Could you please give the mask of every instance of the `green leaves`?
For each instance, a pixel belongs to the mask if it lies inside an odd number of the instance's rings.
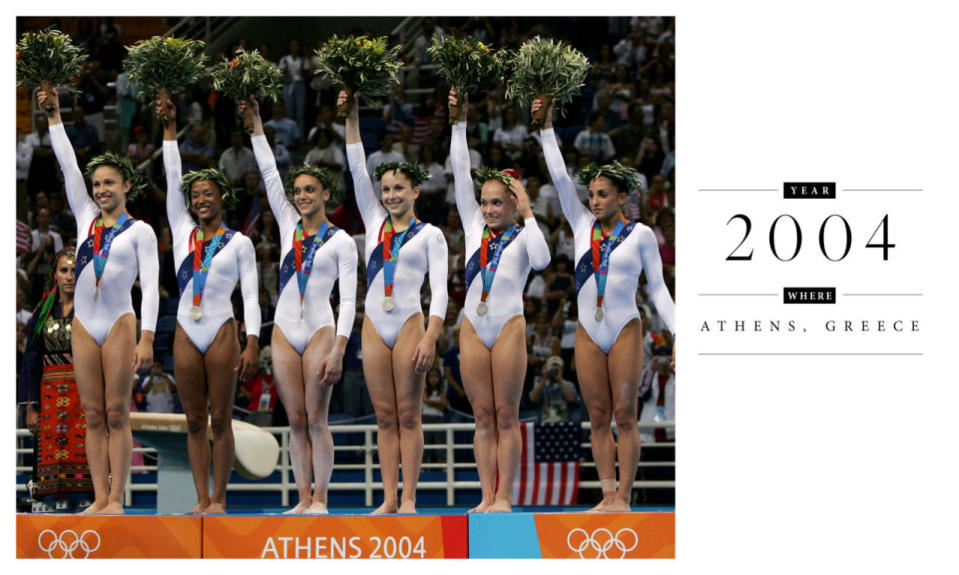
[[[598,167],[594,162],[579,172],[578,178],[581,184],[588,187],[589,183],[593,180],[599,177],[607,177],[623,192],[627,193],[640,186],[640,181],[633,170],[624,166],[617,161]]]
[[[538,36],[523,44],[513,57],[511,63],[512,72],[507,83],[506,98],[517,99],[526,107],[538,96],[547,96],[555,98],[560,110],[576,96],[584,84],[589,65],[587,58],[579,51],[564,43],[545,39]]]
[[[474,37],[459,39],[449,35],[441,37],[434,34],[427,50],[434,62],[440,66],[439,72],[457,92],[474,92],[491,88],[504,77],[506,69],[506,62],[511,56],[507,50],[501,50],[495,53],[487,46]]]
[[[231,60],[226,60],[216,65],[212,72],[213,85],[214,89],[230,98],[241,98],[245,99],[252,94],[261,100],[266,99],[274,101],[279,100],[282,90],[282,71],[274,64],[264,59],[256,49],[249,52],[238,48],[235,59]]]
[[[145,97],[152,101],[160,91],[165,90],[171,93],[180,92],[188,86],[208,76],[207,59],[203,53],[204,43],[199,41],[156,36],[127,47],[128,55],[123,64],[123,69]]]
[[[45,85],[56,86],[73,83],[87,57],[84,51],[72,43],[70,37],[52,27],[40,32],[27,32],[22,35],[17,44],[16,74],[18,87],[33,87]]]
[[[487,181],[491,179],[499,181],[508,187],[509,187],[513,179],[510,175],[488,166],[483,166],[476,171],[473,179],[476,187],[481,189],[483,184]]]
[[[389,171],[402,172],[408,176],[415,186],[432,178],[430,172],[415,164],[408,162],[398,163],[400,162],[388,162],[379,165],[375,171],[375,179],[380,180],[385,172]]]
[[[386,36],[371,39],[365,36],[358,37],[350,36],[343,38],[333,35],[323,46],[315,51],[318,61],[316,74],[330,80],[334,85],[358,91],[363,99],[369,103],[387,97],[391,94],[393,84],[397,83],[396,76],[402,64],[399,58],[399,45],[389,49]]]

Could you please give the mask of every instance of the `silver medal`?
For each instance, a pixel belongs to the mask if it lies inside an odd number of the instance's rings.
[[[193,306],[190,310],[189,314],[191,318],[195,321],[199,321],[202,317],[203,314],[201,306]]]
[[[383,299],[382,308],[387,312],[391,312],[394,308],[394,304],[395,306],[394,300],[392,296],[388,296]]]
[[[482,301],[478,304],[477,309],[477,311],[478,315],[483,316],[487,315],[488,308],[487,303]]]
[[[601,308],[597,308],[594,315],[596,321],[599,322],[603,321],[604,315],[603,309]]]

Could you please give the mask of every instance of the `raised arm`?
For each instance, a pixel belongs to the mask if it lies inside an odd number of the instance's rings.
[[[464,101],[460,107],[457,121],[452,130],[450,149],[450,163],[454,178],[454,184],[456,204],[464,229],[477,223],[482,228],[483,220],[479,206],[475,198],[474,184],[470,172],[470,161],[466,133],[467,128],[468,96],[463,94]],[[452,112],[459,100],[452,89],[449,96],[449,104]]]
[[[166,204],[167,214],[171,230],[175,238],[181,238],[188,237],[196,224],[187,209],[184,194],[180,186],[182,174],[182,166],[177,137],[176,109],[171,100],[156,101],[155,111],[158,119],[165,116],[170,119],[163,125],[163,155],[165,172],[167,183]]]
[[[281,235],[285,235],[286,231],[296,225],[300,218],[296,210],[287,199],[283,182],[280,177],[275,158],[264,133],[263,126],[259,111],[259,105],[254,97],[250,96],[249,101],[237,99],[237,107],[238,113],[252,115],[254,130],[251,138],[251,142],[258,167],[262,176],[271,209],[281,229]]]
[[[52,88],[49,94],[42,89],[37,92],[38,104],[42,110],[47,101],[54,105],[53,111],[47,113],[49,125],[49,133],[53,150],[63,173],[67,198],[71,209],[78,223],[78,228],[90,222],[100,212],[97,205],[88,194],[84,177],[79,167],[73,147],[68,138],[60,115],[58,93],[56,89]],[[87,230],[79,230],[85,234]]]
[[[555,136],[552,124],[552,110],[549,111],[544,128],[540,132],[544,156],[550,176],[558,195],[564,215],[574,231],[578,230],[578,225],[591,218],[591,214],[580,201],[576,191],[575,185],[567,173],[564,160]],[[537,110],[543,103],[539,100],[535,100],[533,104],[533,111]],[[552,102],[548,105],[552,109]]]
[[[647,292],[655,307],[670,331],[675,335],[675,305],[664,282],[662,270],[662,264],[657,241],[655,235],[649,227],[637,223],[636,233],[640,233],[639,252],[647,280]]]
[[[357,205],[366,226],[378,216],[385,219],[386,212],[375,195],[371,179],[366,167],[366,158],[360,134],[358,114],[359,102],[358,92],[353,94],[354,102],[350,113],[345,120],[347,159],[354,184]],[[338,105],[346,100],[347,95],[344,90],[339,93]]]

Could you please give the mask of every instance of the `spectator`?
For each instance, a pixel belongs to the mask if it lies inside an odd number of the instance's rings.
[[[195,124],[190,130],[187,139],[179,146],[182,163],[183,174],[196,170],[201,170],[215,166],[214,157],[214,146],[209,140],[208,130],[201,124]]]
[[[140,388],[145,400],[147,413],[175,413],[174,398],[177,391],[173,375],[164,372],[162,360],[155,358],[150,373],[142,380]]]
[[[119,141],[120,149],[125,149],[129,140],[134,120],[137,118],[139,110],[139,92],[137,86],[129,78],[125,71],[121,71],[118,75],[115,82],[117,109],[119,125]]]
[[[280,70],[284,72],[288,80],[283,90],[285,103],[284,111],[287,118],[291,118],[297,128],[296,135],[297,140],[284,140],[285,134],[281,132],[277,137],[292,149],[299,145],[298,139],[305,129],[306,79],[309,75],[311,66],[311,59],[301,54],[301,46],[299,41],[294,39],[289,43],[289,53],[281,58],[278,66]],[[274,120],[283,116],[278,113],[274,104]]]
[[[574,146],[579,153],[588,156],[590,160],[599,163],[607,163],[615,157],[615,148],[609,136],[603,133],[606,120],[604,115],[598,112],[592,112],[589,116],[589,125],[577,135],[574,141]]]
[[[296,121],[285,116],[286,111],[283,100],[279,100],[273,104],[273,118],[264,124],[264,128],[269,127],[275,129],[275,139],[278,144],[283,144],[286,148],[295,150],[300,146],[302,131]]]
[[[218,165],[220,170],[224,172],[229,179],[236,185],[242,184],[245,174],[251,172],[257,172],[257,165],[252,150],[244,145],[243,131],[237,128],[231,131],[230,140],[231,146],[221,154]]]
[[[381,192],[379,182],[376,178],[375,171],[378,166],[385,163],[394,162],[406,162],[406,158],[400,153],[393,150],[393,135],[388,132],[383,132],[379,138],[380,149],[368,155],[367,160],[367,171],[373,182],[374,193],[378,196]]]
[[[271,126],[264,125],[264,133],[274,155],[279,173],[282,181],[285,181],[286,174],[291,167],[292,163],[292,158],[289,151],[281,142],[277,142],[275,129]]]
[[[37,227],[31,231],[31,251],[36,252],[40,247],[42,243],[46,243],[51,244],[52,249],[52,253],[59,253],[63,248],[63,241],[60,234],[50,229],[51,219],[50,210],[47,208],[42,208],[37,211],[36,221]]]
[[[81,69],[80,80],[77,90],[75,107],[79,107],[84,113],[85,121],[95,129],[97,143],[105,138],[105,124],[104,111],[109,91],[99,77],[100,73],[100,62],[96,60],[88,60]]]
[[[334,143],[332,131],[326,128],[313,131],[310,140],[314,145],[305,158],[305,162],[314,166],[330,170],[341,190],[346,186],[344,169],[346,164],[345,158],[341,145]]]
[[[439,367],[432,366],[427,373],[423,395],[422,420],[424,424],[444,423],[447,405],[446,386]],[[446,434],[442,431],[427,431],[424,438],[426,446],[446,444]],[[445,452],[437,449],[425,449],[424,462],[438,462],[445,461]]]
[[[639,423],[645,423],[671,421],[675,420],[675,381],[670,364],[671,360],[669,355],[664,354],[655,356],[651,362],[651,366],[643,371],[640,382],[639,392],[640,410]],[[675,430],[671,428],[657,428],[653,429],[640,427],[640,440],[643,444],[675,440]]]
[[[149,142],[149,137],[143,125],[134,127],[133,134],[135,142],[129,144],[127,148],[127,156],[136,166],[150,159],[156,150],[156,146]]]
[[[345,128],[342,123],[334,121],[334,117],[332,107],[327,104],[323,104],[319,109],[316,119],[316,125],[311,129],[308,137],[308,141],[314,141],[314,137],[317,131],[324,129],[330,131],[331,141],[339,145],[345,141]]]
[[[74,122],[70,125],[65,127],[65,131],[75,151],[80,168],[84,169],[90,158],[98,153],[100,140],[97,129],[92,125],[86,121],[86,113],[82,107],[74,106],[73,113]]]
[[[251,422],[258,425],[271,425],[278,395],[275,385],[272,371],[272,351],[270,346],[266,346],[261,349],[259,354],[260,362],[259,369],[254,377],[242,383],[238,391],[238,397],[246,401],[245,406],[247,410],[251,412]]]
[[[446,386],[446,395],[449,409],[448,414],[449,421],[458,422],[471,420],[472,408],[462,383],[460,371],[459,326],[456,326],[453,330],[452,342],[443,355],[443,367]]]
[[[540,373],[548,358],[552,356],[559,356],[561,352],[560,341],[553,333],[548,315],[544,312],[540,312],[535,318],[534,331],[527,339],[529,368],[534,375]]]
[[[538,423],[563,422],[570,421],[570,411],[578,404],[578,395],[574,385],[569,381],[563,378],[563,360],[558,356],[551,356],[546,361],[539,375],[535,378],[533,387],[528,396],[530,401],[537,406],[537,419]]]
[[[500,144],[503,148],[505,153],[511,160],[516,161],[520,160],[523,154],[525,141],[528,137],[528,132],[526,126],[517,122],[516,111],[513,105],[507,105],[503,110],[503,125],[494,132],[492,142]]]

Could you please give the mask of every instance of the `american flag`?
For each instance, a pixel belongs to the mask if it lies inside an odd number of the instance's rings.
[[[258,193],[253,199],[249,212],[244,223],[242,233],[247,236],[250,236],[255,229],[256,224],[261,215],[259,199]]]
[[[580,443],[580,425],[574,422],[556,422],[552,423],[521,423],[522,449],[520,469],[514,484],[512,504],[517,505],[567,505],[576,503],[578,490]]]
[[[30,251],[32,239],[30,227],[25,223],[17,219],[16,224],[16,248],[18,254],[25,253]]]

